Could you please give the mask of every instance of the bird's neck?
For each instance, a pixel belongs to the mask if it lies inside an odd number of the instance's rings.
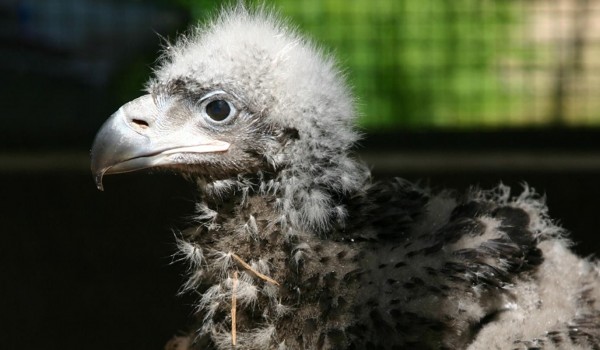
[[[360,280],[350,278],[358,266],[360,249],[350,249],[349,242],[331,240],[301,225],[303,212],[298,207],[295,196],[317,190],[300,186],[299,180],[275,174],[254,174],[233,179],[208,182],[199,181],[202,197],[198,205],[197,220],[200,224],[183,233],[184,237],[180,241],[180,251],[191,264],[190,277],[183,289],[195,291],[201,295],[197,308],[202,320],[197,333],[201,336],[218,333],[225,339],[229,339],[232,297],[236,299],[238,320],[237,329],[238,337],[243,338],[257,332],[270,332],[274,329],[284,339],[290,334],[302,332],[303,325],[275,329],[274,320],[285,320],[276,324],[293,324],[294,317],[309,319],[320,312],[321,305],[319,301],[323,297],[340,299],[339,313],[332,313],[330,322],[351,324],[352,315],[350,311]],[[350,276],[345,288],[337,290],[339,276]],[[325,260],[335,263],[326,270],[322,264]],[[289,186],[295,186],[293,192]]]
[[[275,171],[241,174],[231,178],[211,181],[204,179],[198,180],[203,207],[207,207],[223,216],[235,215],[234,210],[248,209],[250,198],[257,197],[262,198],[253,202],[261,202],[260,207],[271,212],[275,217],[275,223],[279,224],[284,234],[293,235],[295,231],[310,232],[319,235],[330,231],[337,226],[344,226],[347,216],[346,204],[366,187],[370,180],[370,174],[366,166],[348,156],[340,156],[335,159],[296,162]],[[202,218],[207,213],[201,213]]]

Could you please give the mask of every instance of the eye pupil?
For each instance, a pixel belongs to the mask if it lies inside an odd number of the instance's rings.
[[[231,108],[228,102],[224,100],[214,100],[206,105],[206,114],[212,119],[216,121],[220,121],[225,120],[229,116],[231,112]]]

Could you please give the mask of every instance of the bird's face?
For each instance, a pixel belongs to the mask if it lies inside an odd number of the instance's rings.
[[[250,110],[243,100],[228,92],[220,89],[202,89],[198,91],[187,90],[182,82],[175,81],[149,94],[140,97],[124,105],[107,120],[97,135],[92,150],[92,170],[96,177],[97,186],[102,189],[102,177],[106,174],[114,174],[155,167],[202,175],[216,179],[233,176],[241,172],[250,172],[269,167],[269,163],[264,155],[271,153],[278,143],[274,128],[264,123],[261,115]]]
[[[290,164],[311,169],[335,163],[357,137],[351,127],[354,114],[351,97],[332,62],[311,44],[303,40],[267,13],[251,13],[239,8],[226,13],[210,24],[167,48],[152,80],[148,85],[148,93],[124,105],[107,120],[97,135],[92,150],[92,168],[98,187],[102,188],[103,175],[156,167],[194,174],[215,180],[233,177],[240,174],[274,170]]]

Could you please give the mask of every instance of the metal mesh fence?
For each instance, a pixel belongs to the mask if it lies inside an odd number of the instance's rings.
[[[334,52],[349,69],[349,77],[359,98],[363,124],[370,127],[408,126],[419,127],[440,126],[444,127],[575,126],[596,126],[600,124],[600,72],[597,62],[600,57],[600,0],[540,0],[536,1],[476,0],[397,0],[383,1],[365,0],[291,1],[279,0],[283,12],[301,23],[301,27],[327,46],[334,48]]]

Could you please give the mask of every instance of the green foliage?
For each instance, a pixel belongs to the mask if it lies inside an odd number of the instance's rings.
[[[493,117],[481,118],[485,116],[494,116],[494,109],[520,103],[518,96],[507,96],[498,80],[494,65],[502,58],[516,24],[515,13],[510,2],[471,0],[402,0],[390,1],[356,0],[352,1],[332,0],[282,1],[278,3],[286,13],[328,46],[336,48],[336,53],[349,70],[352,84],[361,100],[362,125],[372,128],[396,126],[453,126],[471,124],[498,123]]]

